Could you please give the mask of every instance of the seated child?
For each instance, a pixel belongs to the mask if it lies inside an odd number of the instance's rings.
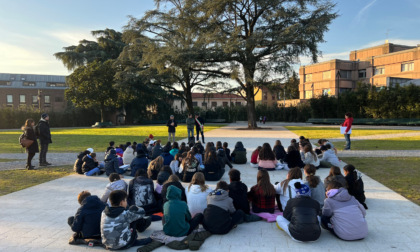
[[[163,161],[164,161],[162,156],[158,156],[158,157],[150,162],[148,167],[147,170],[148,177],[153,180],[156,180],[159,172],[162,169],[163,165]]]
[[[353,196],[363,205],[365,209],[369,209],[365,203],[366,198],[364,192],[364,185],[363,181],[361,177],[361,173],[357,171],[353,165],[349,164],[343,167],[345,179],[346,179],[348,188],[348,193]]]
[[[291,142],[290,146],[292,146],[297,150],[299,150],[299,143],[295,140],[297,139],[292,139]]]
[[[91,148],[89,148],[84,151],[79,153],[76,160],[74,164],[74,172],[78,173],[79,174],[83,174],[82,169],[83,162],[82,159],[88,154],[89,154],[93,152],[93,149]]]
[[[161,194],[162,196],[162,202],[163,206],[167,201],[167,198],[166,198],[168,187],[172,185],[180,189],[181,189],[181,200],[186,202],[186,198],[185,189],[180,182],[178,176],[174,174],[172,174],[168,179],[162,186]]]
[[[304,173],[306,177],[306,181],[305,184],[308,185],[311,190],[311,192],[310,197],[318,202],[322,208],[324,203],[325,197],[325,189],[324,185],[319,177],[320,176],[315,176],[316,172],[316,168],[312,165],[305,165],[304,169]]]
[[[160,172],[158,173],[155,190],[155,196],[158,206],[159,204],[159,209],[162,209],[163,205],[163,198],[161,193],[163,185],[168,179],[172,173],[172,171],[169,166],[163,166]]]
[[[136,174],[135,178],[132,179],[129,183],[129,190],[128,203],[130,206],[134,205],[140,207],[144,210],[146,215],[150,215],[160,211],[159,206],[156,200],[154,192],[154,185],[152,180],[148,178],[145,170],[139,169]]]
[[[320,151],[322,152],[322,157],[319,159],[320,163],[320,168],[329,168],[332,166],[340,166],[340,162],[333,150],[331,150],[329,145],[324,145],[320,147]]]
[[[200,170],[198,166],[200,165],[195,157],[195,153],[193,149],[187,153],[187,154],[185,158],[183,158],[179,173],[180,173],[180,177],[183,182],[190,182],[194,174]]]
[[[251,203],[252,207],[252,211],[255,213],[265,212],[274,213],[275,209],[275,201],[276,191],[274,187],[271,183],[269,173],[265,170],[259,170],[257,174],[257,185],[253,186],[250,190],[247,195],[248,199]]]
[[[289,170],[286,179],[281,182],[281,183],[276,182],[275,189],[277,195],[276,196],[277,203],[280,210],[281,212],[286,207],[288,200],[295,197],[296,195],[294,186],[296,182],[303,184],[304,182],[302,179],[302,173],[300,168],[296,167]]]
[[[109,144],[109,145],[106,150],[105,154],[107,154],[108,153],[110,149],[115,149],[115,142],[114,141],[110,141]]]
[[[145,212],[143,209],[136,206],[131,206],[127,211],[127,194],[125,191],[118,190],[111,192],[109,199],[112,206],[106,206],[102,214],[101,223],[101,227],[102,241],[106,248],[112,250],[120,250],[127,249],[134,246],[139,246],[147,244],[147,241],[151,243],[150,239],[137,240],[137,232],[143,232],[151,223],[150,218],[144,219]]]
[[[123,161],[123,164],[126,165],[130,165],[133,159],[135,158],[136,154],[135,149],[133,149],[133,146],[129,145],[128,146],[129,141],[125,150],[122,157]]]
[[[275,144],[273,148],[273,152],[275,153],[275,158],[280,161],[284,159],[286,155],[286,152],[283,146],[282,145],[280,140],[276,140]]]
[[[228,147],[228,143],[226,142],[223,143],[223,148],[227,157],[230,162],[232,162],[231,151]]]
[[[166,197],[168,201],[164,204],[163,209],[164,214],[163,219],[164,221],[163,230],[165,234],[170,236],[179,237],[185,236],[189,234],[202,222],[203,217],[202,213],[196,214],[192,219],[186,202],[181,200],[182,191],[174,185],[170,185],[167,190]]]
[[[188,207],[191,214],[194,217],[196,214],[203,213],[203,212],[207,205],[207,196],[212,190],[205,183],[205,178],[203,173],[199,172],[198,172],[193,175],[193,176],[191,181],[189,185],[185,190],[185,192],[187,199]]]
[[[315,167],[319,168],[320,164],[320,160],[312,149],[312,145],[308,142],[303,142],[302,144],[302,148],[303,147],[301,152],[302,160],[305,165],[308,164],[314,165]]]
[[[96,159],[96,153],[93,152],[84,156],[82,160],[83,161],[82,168],[82,172],[87,176],[91,176],[95,174],[97,174],[98,175],[103,173],[103,171],[101,171],[99,167],[99,163]]]
[[[246,158],[247,153],[245,148],[244,147],[242,142],[240,141],[238,141],[235,145],[235,147],[231,155],[233,163],[238,164],[246,164],[247,160],[247,156]]]
[[[109,175],[109,179],[110,183],[107,184],[105,190],[105,191],[101,198],[101,201],[110,205],[109,200],[109,196],[112,191],[119,190],[125,191],[127,192],[128,187],[127,183],[123,180],[121,180],[121,176],[117,173],[112,173]]]
[[[68,217],[68,223],[74,233],[72,237],[69,241],[69,244],[75,245],[76,244],[81,244],[78,240],[87,238],[100,239],[101,231],[100,233],[101,214],[105,207],[105,204],[99,200],[98,196],[93,196],[87,191],[82,191],[78,196],[78,201],[81,206],[77,211],[75,216]]]
[[[342,174],[340,168],[336,166],[332,166],[330,169],[328,176],[324,179],[324,185],[326,189],[331,181],[336,181],[340,183],[341,185],[341,187],[343,187],[347,189],[347,182],[345,178]]]
[[[207,207],[203,213],[203,226],[205,229],[213,234],[226,234],[234,227],[238,224],[242,223],[244,218],[244,212],[241,210],[236,210],[233,204],[233,200],[229,196],[229,188],[228,184],[224,181],[219,181],[216,186],[216,190],[212,191],[207,197]]]
[[[321,218],[321,224],[323,228],[328,230],[341,239],[346,240],[357,240],[365,238],[368,233],[368,226],[365,218],[366,212],[365,208],[352,196],[348,193],[347,189],[343,188],[340,183],[333,181],[328,184],[326,196],[328,197],[325,200]]]
[[[169,142],[162,148],[162,152],[160,156],[163,158],[163,165],[167,165],[169,166],[171,162],[174,158],[175,157],[170,154],[171,148],[171,143]]]
[[[172,145],[170,152],[168,152],[172,155],[173,159],[179,151],[179,147],[178,142],[174,142]]]
[[[293,240],[302,242],[311,241],[315,241],[321,236],[321,230],[318,218],[321,212],[321,209],[319,203],[311,198],[311,190],[307,185],[297,182],[294,184],[296,197],[289,200],[285,208],[282,217],[281,215],[277,216],[276,221],[279,227],[287,233]]]
[[[179,167],[182,161],[182,154],[178,153],[175,156],[174,160],[171,161],[170,165],[171,171],[172,169],[172,174],[178,174],[179,170]]]
[[[223,176],[225,172],[225,168],[224,168],[222,163],[223,163],[218,157],[215,150],[211,149],[207,151],[206,151],[204,164],[204,168],[203,172],[206,180],[209,181],[219,181],[222,176]]]
[[[125,145],[121,144],[114,150],[116,151],[116,155],[117,155],[122,158],[123,156],[124,150],[124,146]]]
[[[262,148],[263,147],[259,146],[252,152],[251,159],[251,160],[250,164],[252,168],[258,168],[258,159],[259,153]]]
[[[277,167],[278,163],[278,161],[276,160],[274,152],[273,152],[269,143],[264,143],[261,150],[260,150],[257,161],[258,161],[258,169],[264,169],[269,171],[273,170]]]
[[[219,159],[223,169],[224,168],[227,164],[231,169],[233,167],[231,163],[226,155],[225,150],[223,149],[221,141],[217,141],[216,144],[216,151],[218,159]],[[232,157],[233,159],[233,156]]]
[[[250,208],[249,203],[247,197],[248,188],[247,187],[241,180],[240,176],[241,174],[239,170],[235,169],[231,169],[228,174],[230,179],[229,190],[229,195],[233,200],[234,207],[238,210],[242,210],[245,214],[250,214]]]
[[[291,145],[291,146],[288,147],[287,151],[286,156],[283,161],[288,164],[288,167],[291,168],[297,167],[302,168],[304,165],[299,152],[295,147]]]
[[[131,165],[130,163],[131,172],[130,176],[134,177],[136,173],[139,169],[147,170],[148,166],[148,161],[147,156],[142,144],[138,144],[136,148],[137,153],[136,157],[132,160]]]
[[[119,160],[114,149],[111,149],[105,157],[105,172],[108,177],[111,173],[115,173],[122,174],[126,171],[124,170],[119,168]]]

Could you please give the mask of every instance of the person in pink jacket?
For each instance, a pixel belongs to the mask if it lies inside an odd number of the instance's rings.
[[[276,166],[277,166],[278,162],[275,157],[275,155],[269,143],[264,143],[260,151],[257,159],[258,165],[258,169],[273,170],[275,170]]]
[[[344,123],[340,126],[347,127],[345,131],[344,135],[346,142],[345,150],[350,150],[351,147],[350,136],[349,132],[352,126],[353,120],[353,118],[352,113],[349,112],[345,114],[345,119]]]

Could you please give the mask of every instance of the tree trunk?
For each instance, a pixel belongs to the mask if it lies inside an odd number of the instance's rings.
[[[187,88],[187,89],[184,90],[185,98],[186,103],[189,114],[192,114],[194,117],[194,109],[192,99],[192,94],[191,90]]]
[[[102,102],[100,106],[101,120],[102,124],[104,121],[104,119],[105,107],[103,103]]]
[[[257,128],[257,126],[256,119],[257,119],[255,107],[254,90],[253,85],[247,85],[246,92],[247,109],[248,123],[248,127],[249,129],[253,129]]]

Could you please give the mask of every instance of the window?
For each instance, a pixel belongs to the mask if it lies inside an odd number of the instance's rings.
[[[21,80],[24,81],[26,80],[26,75],[21,75]]]
[[[63,102],[64,101],[63,97],[59,96],[55,97],[54,101],[55,99],[55,102]]]
[[[323,73],[322,77],[323,75],[323,80],[327,79],[331,79],[331,71],[327,71],[323,72]]]
[[[305,99],[311,99],[313,94],[312,95],[312,91],[305,91]]]
[[[268,96],[267,92],[263,92],[263,100],[267,100],[267,96]]]
[[[242,105],[241,102],[236,102],[237,107],[238,106],[241,106]]]
[[[44,103],[46,104],[50,104],[50,96],[46,95],[44,97]]]
[[[401,72],[409,71],[413,71],[414,69],[414,62],[410,62],[406,63],[402,63],[401,66]]]
[[[196,102],[191,103],[193,104],[193,107],[197,107],[198,105],[198,103]]]
[[[15,79],[16,81],[16,75],[10,75],[10,80],[14,81]]]
[[[36,86],[36,83],[34,82],[23,82],[23,86]]]
[[[326,96],[331,96],[331,89],[323,89],[322,92],[323,95]]]
[[[13,104],[13,95],[7,95],[7,104]]]
[[[26,96],[24,95],[20,95],[20,99],[19,100],[20,104],[22,104],[26,103]]]
[[[10,86],[11,84],[11,82],[5,81],[0,81],[0,85],[3,86]]]
[[[312,80],[312,74],[306,74],[305,77],[305,82],[311,82]]]
[[[363,70],[359,70],[358,73],[358,78],[361,79],[367,78],[366,77],[366,69],[361,69]]]
[[[38,98],[35,94],[35,96],[32,96],[32,102],[33,104],[37,104],[38,102]]]
[[[350,88],[340,88],[339,91],[340,94],[343,93],[347,92],[351,90]]]
[[[52,83],[48,82],[47,85],[49,87],[65,87],[66,86],[65,83]]]
[[[351,79],[351,71],[347,70],[340,70],[340,78],[343,79]]]
[[[202,107],[208,108],[207,107],[207,103],[206,102],[202,102]]]
[[[383,67],[375,67],[374,70],[374,75],[378,75],[385,74],[385,68]]]
[[[228,107],[228,102],[223,102],[223,107]]]
[[[211,102],[211,106],[213,107],[217,107],[217,102]]]

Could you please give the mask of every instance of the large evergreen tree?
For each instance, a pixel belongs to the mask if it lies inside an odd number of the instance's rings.
[[[234,80],[238,86],[237,91],[247,102],[248,128],[256,128],[256,117],[254,95],[258,87],[281,82],[281,78],[287,77],[291,70],[292,65],[298,62],[300,55],[310,55],[315,63],[319,53],[318,44],[324,41],[324,33],[328,30],[328,26],[337,15],[333,10],[334,6],[329,0],[183,0],[156,0],[157,3],[170,3],[175,6],[180,2],[184,2],[184,11],[193,14],[189,16],[190,21],[184,24],[189,28],[185,28],[200,34],[209,45],[206,49],[206,54],[203,62],[218,62],[224,67],[221,71],[217,69],[207,69],[208,72],[217,73],[224,77],[228,77]]]

